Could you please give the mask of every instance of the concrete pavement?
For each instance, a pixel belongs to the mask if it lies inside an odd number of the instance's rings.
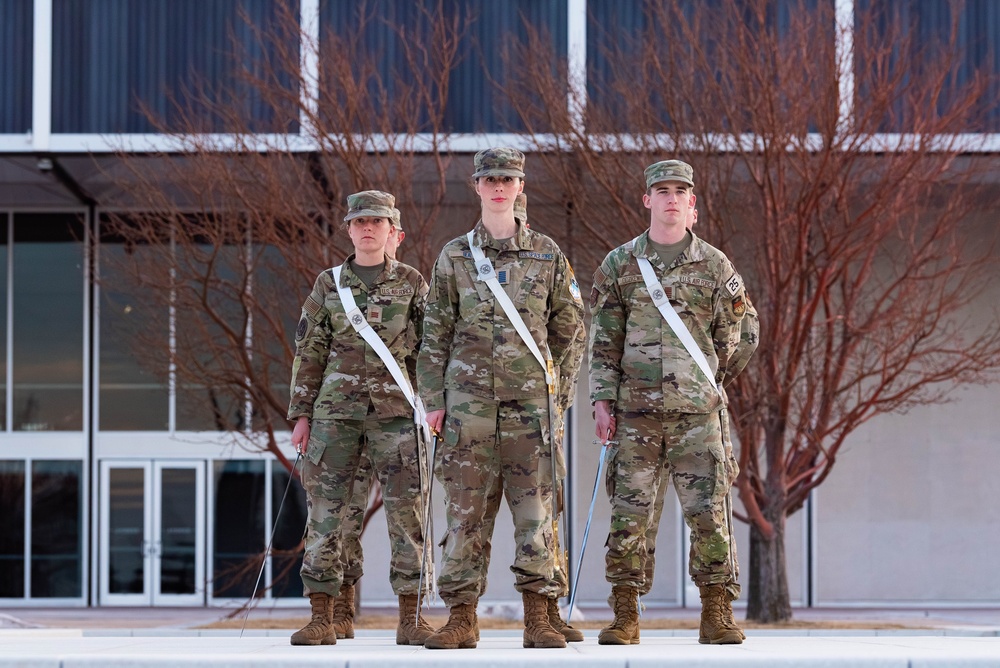
[[[787,635],[767,633],[750,634],[745,644],[736,646],[699,646],[695,632],[644,631],[641,644],[624,647],[599,646],[592,631],[583,643],[574,643],[565,649],[522,649],[519,631],[485,631],[477,649],[438,651],[396,646],[391,631],[361,632],[355,640],[342,640],[336,646],[293,647],[288,644],[288,633],[275,637],[248,632],[241,640],[235,632],[213,631],[214,636],[177,635],[85,636],[80,631],[46,630],[0,631],[0,665],[30,668],[162,667],[167,666],[216,668],[235,666],[270,668],[321,666],[325,668],[382,668],[396,666],[448,666],[501,668],[530,665],[535,668],[587,667],[636,668],[667,666],[751,666],[763,668],[795,667],[936,668],[1000,666],[1000,637],[892,633],[888,635],[831,633]]]
[[[555,650],[523,649],[520,630],[484,630],[478,648],[471,650],[438,651],[395,646],[393,629],[358,629],[357,638],[326,647],[291,647],[287,641],[292,629],[247,630],[240,639],[239,630],[195,629],[222,618],[227,611],[217,609],[111,608],[0,608],[0,665],[31,668],[162,667],[169,666],[215,668],[237,666],[355,668],[407,666],[459,666],[463,668],[528,666],[546,668],[586,666],[617,668],[641,668],[657,666],[751,666],[763,668],[856,666],[877,668],[1000,667],[1000,611],[989,609],[885,610],[795,610],[796,620],[819,625],[808,629],[748,629],[746,643],[738,646],[699,646],[695,630],[642,630],[642,644],[624,647],[598,646],[596,630],[585,629],[586,641]],[[824,618],[833,626],[846,621],[901,624],[911,628],[897,629],[822,628]],[[254,610],[251,620],[269,616],[280,625],[283,617],[303,618],[304,609]],[[697,611],[671,610],[655,611],[660,615],[678,619],[697,618]]]

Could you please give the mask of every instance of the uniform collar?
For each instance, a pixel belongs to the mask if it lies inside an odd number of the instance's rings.
[[[674,261],[671,266],[676,266],[700,261],[706,259],[705,244],[692,230],[688,230],[692,237],[691,244]],[[649,231],[648,229],[633,240],[632,255],[638,258],[643,257],[660,264],[660,270],[668,270],[659,262],[659,258],[649,245]]]
[[[344,261],[341,273],[341,282],[343,287],[360,287],[366,290],[369,289],[365,284],[355,273],[351,268],[351,261],[355,259],[356,253],[351,253]],[[399,262],[383,254],[385,263],[382,270],[376,278],[373,285],[387,281],[397,278]]]
[[[483,248],[493,248],[497,250],[518,250],[531,249],[531,232],[519,220],[515,219],[516,225],[516,230],[514,235],[509,241],[502,243],[495,239],[486,228],[481,218],[475,226],[473,235],[475,243]]]

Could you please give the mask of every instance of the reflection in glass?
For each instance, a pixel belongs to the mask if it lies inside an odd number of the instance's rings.
[[[165,310],[147,300],[125,267],[128,262],[147,267],[158,261],[148,246],[125,245],[103,236],[100,251],[100,277],[99,380],[99,429],[103,431],[169,430],[168,413],[169,408],[166,363],[168,332]]]
[[[160,594],[193,594],[196,588],[196,517],[197,507],[196,470],[192,468],[164,468],[161,472],[160,531]]]
[[[145,552],[147,547],[144,537],[145,524],[144,517],[144,493],[145,477],[143,468],[110,468],[109,473],[109,556],[109,594],[144,594]]]
[[[25,596],[24,562],[25,550],[25,465],[23,461],[0,460],[0,536],[0,598],[21,598]]]
[[[14,239],[12,261],[13,289],[13,429],[19,431],[74,431],[82,429],[83,377],[83,221],[79,214],[15,214],[14,219]]]
[[[279,516],[278,512],[282,497],[289,482],[289,472],[276,461],[272,461],[272,520],[274,528],[273,555],[271,562],[271,597],[301,597],[303,593],[302,581],[299,574],[302,563],[303,553],[301,543],[307,514],[305,493],[298,479],[293,478]]]
[[[31,561],[31,592],[33,598],[74,598],[82,596],[82,488],[81,483],[82,461],[36,460],[32,464]]]
[[[265,503],[265,462],[258,460],[237,460],[233,461],[215,461],[214,466],[214,535],[212,576],[215,597],[245,598],[251,596],[259,569],[265,545],[264,513]]]
[[[231,338],[215,320],[223,320],[229,330],[242,337],[248,319],[243,302],[243,294],[246,270],[239,248],[232,245],[195,244],[185,247],[178,245],[178,263],[185,275],[179,275],[176,341],[180,381],[177,388],[176,428],[180,431],[243,431],[246,425],[245,395],[233,378],[241,378],[241,362],[232,347]],[[202,295],[207,286],[208,291],[203,304]]]
[[[271,245],[254,247],[257,257],[251,286],[257,311],[254,315],[253,368],[258,387],[267,387],[278,405],[287,405],[289,394],[292,361],[294,354],[294,333],[301,311],[301,301],[304,297],[296,294],[294,300],[288,296],[298,291],[297,285],[301,279],[298,272],[291,270],[283,252]],[[256,431],[264,431],[269,425],[273,430],[283,431],[289,429],[289,423],[269,405],[254,406],[252,427]]]

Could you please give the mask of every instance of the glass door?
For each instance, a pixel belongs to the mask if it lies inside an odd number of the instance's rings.
[[[100,605],[203,605],[205,600],[205,552],[204,463],[200,462],[148,461],[104,461],[101,466]]]

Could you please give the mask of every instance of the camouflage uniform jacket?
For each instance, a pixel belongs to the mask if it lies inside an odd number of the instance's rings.
[[[311,293],[305,301],[296,333],[296,352],[292,367],[291,396],[287,417],[290,421],[303,415],[315,419],[363,419],[367,414],[370,401],[378,418],[412,416],[413,409],[380,358],[348,321],[330,269],[317,276]],[[350,268],[349,259],[344,265],[341,275],[341,284],[351,288],[358,306],[373,329],[384,342],[405,373],[412,379],[421,335],[421,327],[427,284],[416,269],[388,258],[385,266],[370,290]]]
[[[417,363],[417,383],[427,411],[445,409],[445,389],[458,390],[494,401],[547,397],[544,372],[484,282],[479,280],[465,234],[446,244],[434,265],[424,322],[424,337]],[[578,285],[568,261],[553,240],[518,223],[515,236],[503,244],[492,237],[480,220],[474,231],[476,241],[492,264],[506,293],[510,296],[543,355],[548,347],[560,379],[557,400],[561,408],[569,405],[585,346],[584,311]]]
[[[618,410],[645,412],[708,413],[718,409],[723,401],[652,302],[635,258],[647,257],[668,294],[671,302],[714,371],[726,368],[740,341],[741,325],[746,309],[745,289],[741,278],[723,253],[692,234],[692,244],[665,268],[655,252],[648,248],[648,232],[611,251],[595,273],[592,297],[591,356],[590,369],[591,401],[608,400],[616,404]]]

